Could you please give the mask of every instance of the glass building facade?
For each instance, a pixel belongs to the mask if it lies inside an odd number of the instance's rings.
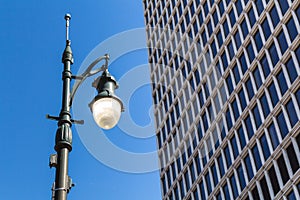
[[[143,0],[151,77],[153,84],[152,92],[155,109],[156,131],[162,191],[162,199],[168,200],[245,199],[300,199],[300,89],[300,1],[293,0]]]

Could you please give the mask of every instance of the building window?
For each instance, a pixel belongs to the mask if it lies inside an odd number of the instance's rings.
[[[228,110],[226,112],[225,117],[226,115],[226,120],[228,132],[229,132],[229,131],[232,127],[232,122],[230,113],[230,109],[228,107]]]
[[[280,173],[281,173],[281,176],[283,183],[284,186],[289,179],[290,179],[289,176],[288,172],[284,159],[283,155],[281,155],[278,159],[277,161]]]
[[[210,134],[209,136],[206,140],[206,146],[208,153],[208,158],[211,158],[213,154],[213,146],[211,142],[211,139]]]
[[[217,196],[216,194],[216,199],[218,200],[222,200],[222,197],[220,192],[218,192]]]
[[[171,177],[169,167],[166,172],[166,177],[168,184],[168,188],[170,188],[172,183],[171,182]]]
[[[235,98],[231,105],[233,112],[235,121],[238,119],[239,115],[239,113],[236,99]]]
[[[217,174],[216,167],[215,163],[214,163],[211,168],[212,169],[213,181],[215,187],[218,183],[219,182]]]
[[[271,166],[271,167],[268,171],[269,176],[272,186],[274,192],[274,196],[279,192],[280,188],[277,177],[276,173],[273,166]]]
[[[175,200],[179,200],[180,198],[179,197],[178,188],[176,184],[174,188]]]
[[[223,27],[225,38],[226,39],[229,33],[229,29],[227,20],[225,20],[223,24]]]
[[[176,178],[177,173],[176,175],[175,163],[173,162],[172,162],[171,167],[172,170],[173,182]]]
[[[226,158],[227,170],[232,164],[232,163],[230,155],[229,147],[227,144],[226,147],[224,148],[225,158]]]
[[[201,108],[204,104],[203,93],[201,89],[198,91],[198,97],[200,105]]]
[[[220,93],[222,101],[222,105],[224,105],[227,100],[227,97],[224,85],[223,83],[220,89]]]
[[[187,192],[190,188],[189,176],[188,169],[184,174],[186,188]]]
[[[254,35],[255,45],[256,43],[257,52],[259,52],[262,47],[263,46],[261,37],[258,29],[257,31]]]
[[[230,13],[229,11],[229,16],[231,24],[231,27],[233,27],[236,21],[236,18],[234,14],[234,9],[231,9]]]
[[[219,129],[221,133],[221,136],[222,140],[225,138],[226,134],[224,126],[222,119],[218,122]]]
[[[271,199],[269,192],[268,186],[266,180],[264,176],[260,181],[260,184],[261,186],[264,199]]]
[[[280,131],[282,138],[284,139],[287,134],[288,134],[288,130],[284,116],[283,112],[281,110],[280,112],[276,117],[277,121]]]
[[[208,107],[207,105],[208,110],[208,114],[209,116],[210,122],[213,122],[215,118],[213,110],[212,104],[209,103]]]
[[[247,104],[244,93],[243,89],[242,89],[238,92],[239,100],[241,105],[242,111],[242,113],[245,108]]]
[[[198,70],[195,70],[194,73],[196,80],[196,85],[199,85],[200,81],[200,75]]]
[[[283,0],[279,0],[278,2],[280,6],[279,6],[281,10],[283,16],[285,14],[289,7],[288,2]]]
[[[244,177],[244,173],[243,168],[241,163],[237,169],[238,177],[239,177],[239,181],[241,189],[241,192],[246,186],[246,182]]]
[[[259,16],[261,14],[264,8],[262,1],[263,0],[255,0],[256,8]]]
[[[230,181],[232,192],[234,198],[235,200],[238,196],[238,192],[236,182],[234,175],[234,174],[229,178],[230,180]]]
[[[251,192],[252,194],[253,199],[256,199],[254,200],[259,199],[260,199],[260,197],[258,193],[257,187],[255,186]]]
[[[275,4],[271,10],[270,9],[270,14],[274,29],[275,29],[275,28],[279,22],[279,18],[276,8]]]
[[[246,128],[248,136],[249,141],[250,140],[254,134],[254,133],[250,117],[250,115],[249,115],[245,118],[244,122],[245,121]]]
[[[161,180],[163,187],[163,195],[165,195],[167,190],[165,179],[165,177],[164,175],[161,179]]]
[[[232,147],[234,158],[235,160],[239,154],[237,143],[236,138],[234,135],[230,140],[231,145]]]
[[[209,11],[208,8],[208,3],[207,2],[209,1],[207,1],[203,4],[203,8],[204,10],[205,16],[207,16]]]
[[[224,8],[223,1],[220,1],[218,4],[219,9],[220,13],[220,16],[221,18],[224,13]]]
[[[272,122],[268,128],[269,136],[270,136],[273,149],[274,151],[279,144],[279,141],[275,127],[273,123]]]
[[[249,77],[245,84],[246,84],[246,87],[248,95],[249,101],[251,100],[254,95],[253,86],[252,88],[251,78]]]
[[[215,126],[214,129],[212,132],[212,140],[214,141],[212,141],[214,145],[215,149],[217,149],[219,147],[220,143],[218,136],[217,128]]]
[[[204,29],[201,34],[202,41],[203,45],[203,48],[206,44],[207,40],[206,36],[206,32],[205,29]]]
[[[235,4],[238,15],[239,16],[243,10],[242,6],[241,1],[236,1]]]
[[[268,104],[267,99],[265,94],[264,94],[260,97],[260,101],[263,112],[265,118],[269,115],[270,111]]]
[[[238,84],[240,80],[240,76],[237,64],[235,62],[235,64],[232,70],[234,75],[235,82],[236,86]]]
[[[193,192],[193,196],[195,200],[199,200],[198,192],[197,187]]]
[[[297,73],[294,63],[292,59],[293,58],[289,58],[289,59],[285,65],[286,65],[286,68],[290,79],[291,85],[297,77],[298,76]]]
[[[218,114],[220,110],[220,105],[219,101],[218,94],[216,94],[213,100],[215,106],[216,112],[216,114]]]
[[[266,161],[268,159],[270,155],[270,151],[268,146],[267,139],[265,134],[263,134],[259,140],[260,140],[261,148],[262,146],[263,154]]]
[[[208,99],[210,95],[209,89],[207,85],[207,84],[206,80],[203,84],[204,89],[206,97],[206,99]]]
[[[269,49],[269,52],[273,66],[274,68],[275,66],[279,60],[278,54],[274,43],[271,43],[273,44],[269,47],[268,51]]]
[[[210,23],[212,23],[210,19],[209,20],[207,23],[208,35],[209,35],[208,38],[210,38],[210,36],[211,36],[213,31],[212,28],[212,24]]]
[[[208,171],[207,174],[205,176],[206,185],[208,193],[208,197],[212,191],[211,183],[209,173]]]
[[[293,190],[292,189],[288,195],[287,194],[287,199],[290,200],[296,200],[296,198],[295,194]]]
[[[259,109],[258,108],[257,103],[252,110],[252,112],[254,116],[254,120],[256,125],[256,129],[258,129],[262,122],[261,120],[260,113]]]
[[[246,21],[245,17],[241,24],[241,27],[243,35],[244,41],[247,36],[249,32],[248,29]]]
[[[286,39],[284,35],[283,30],[282,30],[277,37],[277,41],[278,40],[282,55],[283,55],[287,48],[288,48]]]
[[[230,197],[230,196],[228,187],[227,182],[223,187],[224,195],[226,200],[232,199]]]
[[[256,20],[253,9],[253,8],[252,6],[248,13],[248,17],[250,22],[251,27],[253,27],[254,23],[255,25]]]
[[[299,168],[299,162],[298,164],[297,156],[293,147],[293,146],[292,142],[288,147],[287,150],[287,154],[289,158],[290,164],[294,175],[296,172]]]
[[[208,128],[208,124],[206,112],[204,112],[201,117],[203,122],[204,130],[204,132],[206,132]]]
[[[223,43],[223,39],[222,36],[221,31],[220,29],[217,33],[218,44],[219,48],[220,49]]]
[[[181,198],[183,199],[185,195],[185,192],[183,180],[182,178],[180,181],[179,179],[180,190]]]
[[[255,82],[257,90],[259,89],[262,84],[262,82],[259,69],[260,68],[256,67],[253,72]]]
[[[245,135],[243,129],[243,128],[244,127],[240,126],[237,131],[241,147],[241,151],[246,145]]]
[[[241,45],[241,41],[239,33],[239,31],[237,30],[234,35],[235,45],[236,43],[236,49],[238,50],[239,49]],[[239,2],[241,1],[236,1]]]
[[[273,106],[274,108],[277,103],[279,99],[278,98],[277,92],[273,81],[270,85],[269,84],[268,90],[270,94],[271,99]]]
[[[229,97],[233,91],[233,86],[230,74],[228,74],[227,78],[226,76],[226,81],[229,94]]]
[[[180,157],[178,157],[176,161],[177,167],[177,173],[179,174],[181,170],[181,164]]]
[[[248,68],[244,54],[245,53],[242,53],[239,59],[240,64],[242,71],[243,74],[245,74],[245,72],[246,72]]]
[[[229,54],[230,60],[232,60],[235,54],[234,55],[233,43],[232,45],[232,40],[230,40],[229,44],[227,46]]]
[[[206,155],[206,150],[204,146],[203,145],[200,149],[202,150],[200,150],[201,152],[201,156],[203,168],[207,163],[207,158],[206,157],[207,153]]]
[[[215,27],[217,26],[218,22],[217,10],[215,10],[212,15],[213,17],[213,19]]]
[[[221,153],[217,159],[219,168],[218,167],[220,174],[221,177],[220,178],[223,176],[224,176],[225,172],[225,171],[224,167],[223,162],[222,156]]]
[[[293,42],[296,37],[298,32],[294,21],[292,16],[287,23],[287,28],[290,38],[291,42]],[[298,10],[300,10],[299,7]],[[300,19],[299,20],[300,22]]]
[[[224,51],[221,56],[223,67],[223,69],[224,73],[227,68],[228,66],[228,64],[225,51]]]
[[[198,153],[195,157],[195,159],[197,174],[199,175],[201,171],[201,168],[200,161]]]
[[[212,53],[214,58],[216,56],[217,52],[215,41],[214,39],[211,45]]]
[[[201,199],[206,199],[206,197],[204,187],[203,181],[201,181],[199,185],[200,185],[200,189]]]
[[[215,87],[216,83],[214,75],[214,74],[213,70],[212,72],[209,76],[210,84],[211,86],[211,90],[212,92]]]
[[[258,171],[262,165],[262,163],[260,157],[259,151],[256,143],[251,150],[252,152],[252,153],[255,163],[256,167],[256,171]]]
[[[267,18],[265,18],[262,23],[263,32],[265,37],[265,40],[267,40],[271,34],[271,32],[269,24]]]
[[[287,113],[291,124],[291,128],[292,127],[298,122],[298,118],[296,113],[294,104],[293,103],[291,98],[287,103],[286,106]]]
[[[270,68],[268,62],[268,61],[265,55],[264,55],[260,61],[260,63],[262,67],[262,68],[265,78],[266,79],[270,73]]]

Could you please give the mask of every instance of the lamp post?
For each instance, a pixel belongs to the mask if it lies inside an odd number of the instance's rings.
[[[98,58],[88,66],[88,67],[80,76],[72,75],[71,66],[73,63],[73,57],[71,47],[71,42],[69,39],[69,22],[72,17],[68,14],[65,15],[66,25],[66,46],[63,53],[62,60],[64,67],[62,74],[63,85],[62,96],[62,106],[59,117],[47,115],[47,119],[52,119],[58,121],[58,126],[55,139],[55,146],[54,148],[57,153],[50,156],[49,167],[56,167],[56,172],[55,181],[52,186],[52,199],[57,200],[67,200],[67,194],[74,185],[68,174],[68,160],[69,154],[72,150],[72,124],[84,124],[83,120],[76,120],[72,119],[70,109],[71,111],[72,102],[75,94],[78,88],[83,82],[87,78],[103,71],[102,75],[93,82],[92,86],[96,88],[98,92],[98,94],[89,105],[96,123],[103,129],[110,129],[116,125],[120,117],[121,112],[124,110],[122,101],[114,94],[114,90],[118,88],[117,81],[113,78],[108,71],[108,63],[109,57],[107,54]],[[105,63],[99,68],[93,70],[94,66],[105,59]],[[71,80],[76,79],[76,81],[71,90]]]

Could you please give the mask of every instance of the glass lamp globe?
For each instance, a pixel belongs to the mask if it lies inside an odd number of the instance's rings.
[[[95,122],[102,128],[107,130],[112,128],[116,125],[120,118],[122,107],[120,102],[118,99],[111,97],[104,97],[95,101],[92,106],[92,111]]]

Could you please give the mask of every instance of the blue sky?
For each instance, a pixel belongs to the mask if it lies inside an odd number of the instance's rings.
[[[65,25],[64,16],[67,12],[72,14],[70,36],[75,62],[72,68],[74,74],[82,70],[90,60],[105,53],[111,53],[111,58],[110,72],[122,83],[117,91],[120,97],[127,100],[126,113],[123,113],[120,126],[105,132],[98,129],[91,119],[91,115],[86,104],[80,104],[82,98],[84,102],[91,100],[94,94],[90,84],[91,80],[85,84],[74,101],[74,117],[86,120],[85,126],[73,127],[73,150],[70,155],[69,173],[76,185],[69,194],[69,199],[75,200],[90,199],[154,200],[161,198],[158,171],[153,167],[149,169],[143,168],[149,162],[151,166],[156,166],[158,160],[145,156],[149,154],[155,155],[156,145],[151,118],[149,111],[152,103],[149,82],[150,77],[147,71],[147,49],[140,48],[145,36],[140,31],[144,26],[142,0],[136,1],[113,0],[109,1],[90,0],[84,1],[75,0],[71,1],[40,1],[36,0],[20,1],[12,0],[8,1],[0,0],[0,42],[1,80],[0,89],[2,93],[0,100],[1,124],[1,132],[0,149],[2,153],[0,169],[0,199],[50,199],[51,195],[50,188],[54,180],[55,170],[48,167],[49,155],[56,152],[53,150],[55,133],[57,127],[56,122],[44,119],[46,114],[58,115],[61,107],[61,74],[62,68],[61,57],[65,44]],[[124,153],[138,155],[133,162],[122,156],[118,152],[107,148],[101,139],[105,139]],[[105,158],[111,158],[114,162],[108,164]],[[129,46],[139,41],[137,48]],[[118,41],[125,35],[124,41]],[[129,171],[137,173],[129,173],[124,171]]]

